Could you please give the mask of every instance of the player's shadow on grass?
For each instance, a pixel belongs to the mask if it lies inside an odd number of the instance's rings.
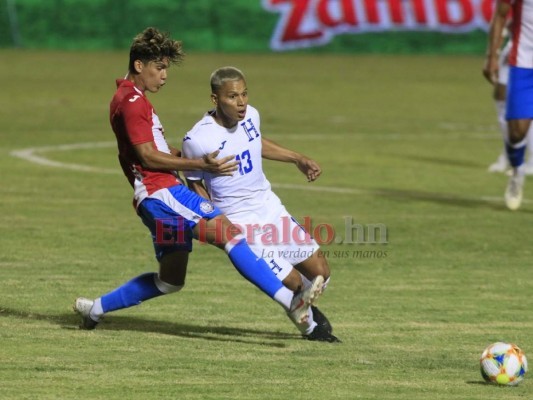
[[[279,332],[267,331],[234,327],[218,326],[205,326],[165,321],[153,320],[135,317],[115,315],[111,315],[106,319],[102,320],[97,329],[101,330],[124,331],[133,331],[171,335],[181,337],[214,341],[244,343],[282,348],[287,346],[279,340],[289,340],[300,339],[298,335]],[[47,314],[37,313],[6,308],[0,306],[0,317],[12,317],[31,320],[46,321],[59,325],[64,329],[77,330],[80,320],[78,316],[73,313]]]
[[[125,330],[154,333],[178,336],[188,338],[197,338],[212,341],[232,342],[256,344],[260,344],[273,347],[287,347],[282,342],[269,342],[272,340],[294,340],[297,336],[287,333],[223,326],[205,326],[157,320],[152,320],[138,317],[120,316],[109,316],[109,321],[103,320],[100,329],[111,330]],[[264,339],[268,339],[269,341],[265,343]]]
[[[405,190],[384,188],[382,189],[376,189],[372,191],[373,194],[401,201],[403,200],[408,201],[421,201],[435,203],[444,205],[474,208],[480,208],[484,207],[499,211],[503,211],[508,212],[503,200],[503,194],[501,202],[492,199],[488,199],[468,197],[462,197],[459,195],[445,193],[431,192],[426,192],[415,190]],[[516,212],[526,213],[533,213],[533,210],[522,208]]]

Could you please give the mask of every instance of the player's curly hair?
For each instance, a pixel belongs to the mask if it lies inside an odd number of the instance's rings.
[[[182,48],[182,42],[171,39],[168,33],[164,33],[153,27],[149,27],[135,37],[130,48],[129,69],[130,73],[135,73],[134,61],[139,60],[145,64],[151,61],[159,61],[166,57],[171,64],[178,64],[183,61],[185,54]]]

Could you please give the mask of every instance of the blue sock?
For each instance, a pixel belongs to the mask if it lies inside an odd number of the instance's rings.
[[[261,258],[256,256],[247,244],[245,239],[241,239],[237,244],[230,248],[226,247],[229,257],[235,267],[243,277],[255,285],[266,294],[272,298],[283,286],[281,282],[275,275],[269,267],[267,263]]]
[[[146,300],[159,296],[163,294],[155,285],[154,278],[157,274],[155,273],[145,273],[131,280],[109,293],[108,293],[101,297],[102,308],[104,313],[137,305]]]
[[[517,144],[512,145],[507,142],[505,146],[510,165],[513,167],[518,167],[524,163],[524,157],[526,149],[526,145],[524,141]]]

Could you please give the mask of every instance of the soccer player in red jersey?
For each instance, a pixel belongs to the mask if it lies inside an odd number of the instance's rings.
[[[248,245],[245,238],[212,203],[189,190],[180,180],[177,170],[199,170],[222,175],[232,175],[239,165],[233,154],[217,160],[219,150],[192,160],[180,158],[178,150],[168,145],[164,135],[164,129],[145,92],[157,93],[166,82],[168,68],[182,60],[184,56],[181,43],[154,28],[148,28],[134,38],[130,51],[129,70],[126,78],[117,80],[117,90],[110,105],[110,121],[117,140],[120,164],[126,177],[134,190],[134,206],[139,217],[150,230],[159,267],[159,273],[149,272],[136,277],[108,293],[94,300],[81,297],[75,300],[74,310],[82,316],[82,329],[94,329],[105,313],[136,305],[154,297],[179,291],[184,286],[189,253],[192,249],[192,239],[196,238],[214,245],[224,250],[237,270],[247,279],[271,297],[283,303],[290,314],[299,321],[306,321],[308,308],[320,294],[324,277],[318,276],[311,287],[295,293],[283,286],[262,258],[257,258]]]
[[[526,136],[533,118],[533,0],[497,0],[488,37],[487,56],[483,70],[484,77],[493,84],[497,83],[499,65],[498,56],[504,30],[509,13],[512,11],[512,46],[509,56],[509,63],[510,67],[507,90],[506,118],[508,126],[508,136],[505,141],[507,156],[513,170],[505,194],[505,201],[508,208],[514,211],[520,207],[522,200],[523,186],[525,178],[524,157],[526,146]]]

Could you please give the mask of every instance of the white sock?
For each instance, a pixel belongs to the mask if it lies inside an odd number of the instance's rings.
[[[184,286],[185,285],[178,285],[180,286],[172,285],[163,281],[159,278],[159,274],[155,276],[154,277],[154,283],[159,291],[160,291],[164,294],[167,294],[174,293],[181,290]]]
[[[95,321],[99,321],[99,320],[103,315],[104,314],[101,302],[101,298],[97,298],[94,302],[94,303],[90,311],[90,318],[94,320]]]
[[[302,323],[298,323],[292,319],[290,315],[288,315],[292,322],[303,335],[307,335],[311,334],[314,329],[317,325],[318,324],[314,321],[313,314],[311,307],[309,307],[308,312],[309,317],[307,322]]]
[[[304,276],[304,275],[300,273],[301,278],[303,283],[303,289],[305,290],[312,286],[312,281],[311,281]]]
[[[274,300],[278,302],[284,309],[288,316],[296,327],[302,334],[307,335],[311,333],[317,324],[314,320],[312,311],[310,306],[308,310],[309,316],[308,321],[303,323],[298,323],[292,319],[289,313],[292,300],[294,296],[294,293],[286,287],[282,287],[274,296]]]
[[[278,290],[274,295],[274,300],[278,302],[287,312],[290,311],[291,303],[294,295],[293,291],[290,290],[284,286]]]
[[[302,274],[301,275],[300,273],[303,284],[304,290],[309,288],[313,284],[311,283],[313,282],[308,279]],[[322,289],[322,293],[325,291],[330,280],[330,277],[328,277],[323,284]]]
[[[304,335],[309,335],[317,325],[314,318],[313,317],[313,310],[310,306],[309,309],[309,318],[305,324],[299,324],[306,329],[302,330],[299,326],[298,328]]]
[[[523,164],[519,166],[514,168],[513,170],[513,174],[516,176],[523,177],[525,176],[525,164]]]

